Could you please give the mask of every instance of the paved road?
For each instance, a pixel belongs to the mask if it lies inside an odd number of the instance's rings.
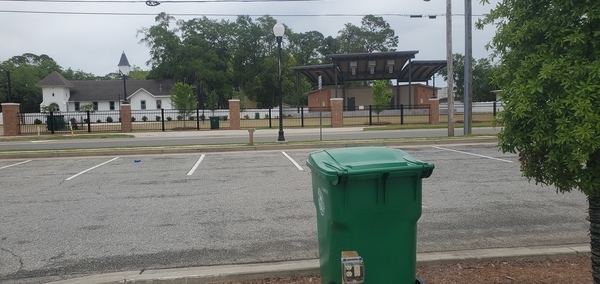
[[[279,151],[240,152],[175,155],[64,158],[25,160],[0,160],[0,278],[3,283],[38,283],[59,278],[65,275],[73,276],[113,271],[150,269],[236,263],[312,259],[317,257],[316,209],[312,201],[310,170],[304,165],[310,150],[285,151],[291,160]],[[516,155],[499,153],[492,144],[402,148],[412,155],[437,166],[432,176],[423,180],[423,214],[418,224],[418,251],[423,252],[483,248],[582,243],[587,242],[586,201],[582,193],[556,194],[553,189],[529,184],[519,173]],[[294,159],[302,169],[293,164]]]
[[[85,148],[130,147],[162,146],[212,144],[243,143],[248,143],[248,130],[220,130],[218,131],[153,132],[134,132],[135,138],[111,139],[61,140],[31,141],[0,141],[0,151],[13,150],[55,149],[76,149],[85,146]],[[352,128],[324,128],[322,134],[323,140],[360,139],[389,138],[430,137],[447,136],[447,129],[406,130],[388,131],[365,131],[360,127]],[[319,128],[307,128],[303,129],[288,129],[285,133],[286,141],[319,141],[321,136]],[[254,142],[276,142],[278,129],[259,129],[254,134]],[[473,134],[496,134],[500,130],[490,127],[473,128]],[[462,129],[455,129],[455,136],[462,136]]]

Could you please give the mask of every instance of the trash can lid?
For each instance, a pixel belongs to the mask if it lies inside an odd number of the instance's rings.
[[[426,178],[430,176],[434,168],[433,164],[426,163],[415,158],[409,154],[401,150],[385,147],[350,147],[348,148],[342,148],[330,149],[312,152],[308,157],[307,164],[313,171],[317,173],[323,178],[336,184],[340,177],[350,175],[372,173],[387,172],[412,171],[421,178]]]

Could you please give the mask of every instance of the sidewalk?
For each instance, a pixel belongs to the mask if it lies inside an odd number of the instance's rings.
[[[100,284],[148,283],[159,283],[163,284],[174,283],[200,284],[224,281],[241,281],[297,275],[319,275],[319,262],[317,258],[313,260],[305,260],[271,263],[231,265],[156,270],[120,272],[90,276],[60,281],[50,283],[57,284],[73,284],[77,283]],[[589,244],[571,244],[573,245],[530,247],[502,248],[483,249],[460,251],[417,253],[417,265],[422,266],[440,264],[490,260],[556,258],[590,253]],[[369,267],[367,262],[364,267]]]

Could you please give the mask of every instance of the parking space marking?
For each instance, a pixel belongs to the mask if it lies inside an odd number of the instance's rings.
[[[513,163],[513,161],[506,160],[498,158],[476,154],[457,150],[445,148],[441,147],[433,146],[433,148],[455,152],[464,154],[471,155],[479,157],[486,158],[494,160],[502,161],[504,162]]]
[[[108,161],[102,163],[90,168],[85,170],[70,177],[66,179],[67,181],[71,180],[76,177],[87,172],[92,170],[109,163],[118,159],[120,158],[118,157],[116,157]]]
[[[282,154],[288,158],[298,169],[298,170],[303,171],[305,170],[292,158],[286,153],[282,151]]]
[[[191,176],[196,170],[204,158],[205,156],[205,154],[202,154],[201,156],[195,164],[190,170],[187,174],[189,176]]]
[[[10,165],[5,166],[1,167],[0,166],[0,170],[3,169],[15,166],[26,163],[31,161],[33,160],[28,160],[21,162]]]

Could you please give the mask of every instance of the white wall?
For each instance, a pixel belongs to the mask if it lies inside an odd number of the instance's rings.
[[[51,87],[49,88],[47,87],[42,89],[43,95],[43,100],[41,105],[48,106],[53,103],[58,104],[60,111],[67,111],[67,103],[69,99],[70,95],[70,89],[63,87]]]
[[[131,105],[131,110],[141,110],[141,101],[144,100],[146,101],[146,110],[152,110],[157,109],[156,101],[161,99],[161,107],[164,109],[172,109],[170,101],[170,96],[154,96],[142,88],[129,97],[129,101]]]

